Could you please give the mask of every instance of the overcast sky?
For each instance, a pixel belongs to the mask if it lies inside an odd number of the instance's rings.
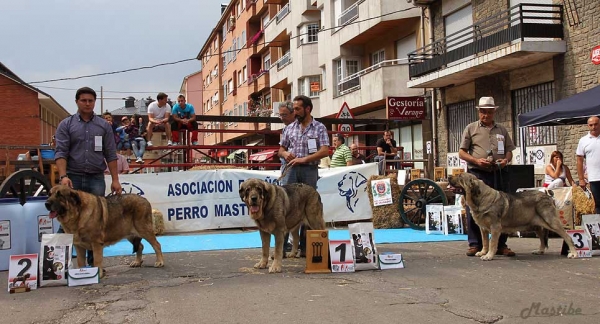
[[[100,73],[152,65],[191,58],[195,58],[220,17],[220,4],[230,0],[175,0],[171,1],[157,0],[0,0],[0,45],[0,61],[26,82],[30,82]],[[121,98],[131,95],[137,99],[149,96],[156,97],[157,92],[162,91],[174,99],[178,93],[184,77],[199,70],[201,66],[199,61],[194,61],[139,71],[68,81],[34,84],[39,89],[51,95],[72,114],[77,110],[74,101],[75,91],[46,88],[55,87],[74,89],[88,85],[99,92],[101,85],[104,89],[104,109],[110,111],[124,106],[123,100],[111,100],[107,98]],[[96,105],[96,112],[100,113],[100,101]],[[109,91],[118,91],[124,93],[113,93]]]

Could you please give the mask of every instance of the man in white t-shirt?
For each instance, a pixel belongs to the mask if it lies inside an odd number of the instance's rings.
[[[157,95],[157,101],[152,102],[148,107],[148,111],[149,121],[147,129],[148,142],[147,143],[148,147],[153,145],[151,141],[153,133],[153,131],[165,131],[168,142],[167,145],[172,145],[171,136],[171,127],[169,121],[170,116],[171,112],[171,106],[167,103],[168,95],[162,92]]]
[[[580,138],[576,152],[577,158],[577,168],[579,181],[579,185],[585,189],[586,183],[584,176],[584,159],[586,164],[588,179],[591,191],[595,201],[595,213],[600,215],[600,130],[600,118],[596,116],[588,118],[587,125],[590,133]]]

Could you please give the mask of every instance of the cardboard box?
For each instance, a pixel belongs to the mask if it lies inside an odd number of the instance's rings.
[[[404,262],[401,254],[393,253],[383,253],[378,255],[379,264],[381,270],[392,269],[400,269],[404,268]]]

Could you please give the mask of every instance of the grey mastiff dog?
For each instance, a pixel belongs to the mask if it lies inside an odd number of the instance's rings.
[[[475,255],[484,260],[492,260],[497,249],[500,233],[513,233],[517,231],[533,229],[540,238],[540,247],[532,253],[537,254],[543,254],[548,245],[547,238],[547,230],[554,231],[562,237],[569,247],[568,258],[576,258],[577,254],[572,240],[561,225],[553,199],[545,193],[538,191],[528,191],[512,194],[501,192],[490,187],[470,173],[463,173],[457,176],[448,177],[449,189],[463,189],[465,193],[465,200],[471,211],[474,221],[480,226],[482,235],[483,249]],[[491,232],[491,244],[489,237]]]

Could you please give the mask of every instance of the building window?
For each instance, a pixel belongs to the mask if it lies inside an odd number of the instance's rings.
[[[227,96],[229,92],[228,89],[228,82],[226,81],[223,85],[223,101],[226,101],[227,100]]]
[[[263,28],[266,27],[270,20],[268,13],[267,15],[263,16],[262,19],[262,24]]]
[[[271,94],[269,93],[264,96],[264,108],[269,109],[271,108]]]
[[[308,24],[307,27],[307,39],[308,43],[318,42],[319,23],[314,23],[312,24]]]
[[[246,31],[244,31],[246,30],[242,31],[241,38],[239,44],[241,45],[240,48],[243,48],[246,44],[247,39],[246,38]]]
[[[376,65],[384,61],[385,59],[385,52],[383,49],[373,53],[371,57],[371,65]]]
[[[222,28],[222,43],[224,43],[226,39],[227,31],[227,23],[225,22]]]
[[[243,113],[240,115],[245,116],[249,115],[248,114],[248,111],[247,102],[244,102],[243,105]]]
[[[243,76],[242,71],[238,71],[237,76],[237,87],[240,87],[243,82]]]
[[[554,102],[554,82],[549,82],[511,91],[513,116],[517,116],[521,114],[529,112],[541,107],[548,105]],[[534,126],[526,128],[526,145],[530,146],[553,145],[557,143],[556,134],[557,130],[556,126]],[[520,136],[518,119],[514,117],[514,134],[513,139],[517,146],[520,142]]]
[[[309,76],[308,81],[309,97],[318,97],[321,87],[321,81],[320,76],[316,75],[318,76]]]
[[[321,68],[322,73],[321,74],[321,90],[327,89],[326,88],[326,68],[327,67],[323,66]]]
[[[474,121],[478,120],[477,112],[475,108],[475,100],[470,100],[448,105],[447,109],[448,111],[447,115],[448,135],[448,152],[458,152],[459,150],[462,139],[462,134],[468,124]]]
[[[233,79],[229,79],[227,87],[228,93],[230,93],[234,90]]]
[[[305,82],[305,78],[300,78],[302,79],[298,79],[298,95],[306,95],[306,89]]]
[[[244,83],[247,79],[247,69],[245,65],[242,69],[243,75],[243,81]]]
[[[269,70],[270,68],[271,61],[270,56],[270,54],[268,54],[263,57],[263,69],[265,70]]]

